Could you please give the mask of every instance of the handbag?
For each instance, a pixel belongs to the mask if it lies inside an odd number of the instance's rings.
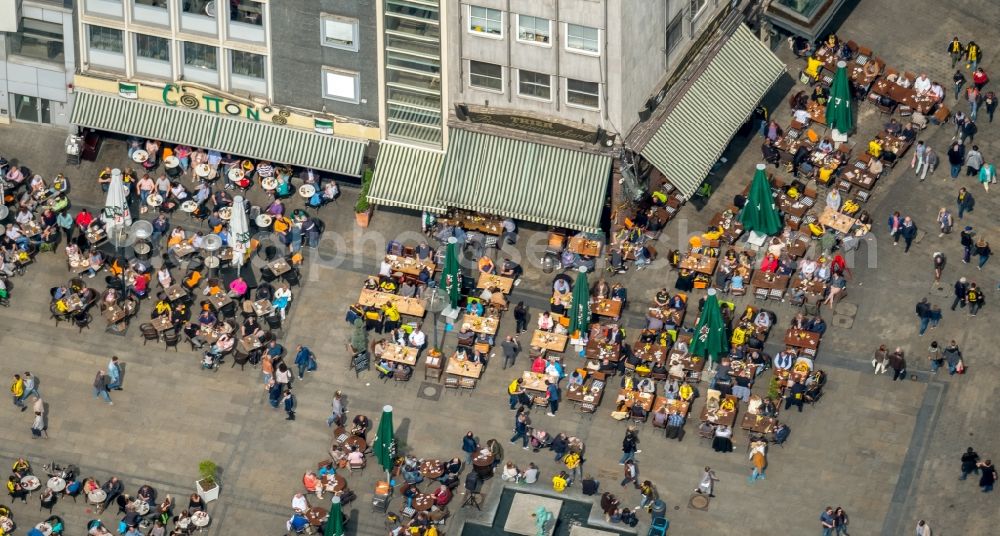
[[[956,367],[956,372],[959,374],[964,374],[965,372],[964,360],[960,359],[957,364]]]

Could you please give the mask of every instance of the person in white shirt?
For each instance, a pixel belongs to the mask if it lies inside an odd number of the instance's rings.
[[[426,336],[421,330],[419,324],[413,331],[410,335],[408,342],[410,346],[421,350],[426,346]]]
[[[15,218],[16,223],[21,225],[25,225],[33,219],[31,211],[26,207],[22,206],[18,212]]]
[[[804,125],[808,125],[810,122],[810,117],[809,112],[804,109],[798,109],[793,112],[793,116],[794,120]]]
[[[529,463],[528,468],[523,472],[521,476],[521,480],[526,484],[534,484],[537,480],[539,471],[537,467],[534,463]]]
[[[166,288],[172,286],[172,278],[168,269],[167,266],[163,266],[158,270],[157,275],[158,281],[161,288]]]
[[[309,508],[308,502],[304,494],[300,493],[296,493],[293,497],[291,504],[292,504],[293,511],[300,513],[306,512]]]
[[[938,83],[934,82],[929,90],[929,94],[934,98],[939,101],[943,100],[944,96],[944,90],[942,86]]]
[[[379,275],[385,277],[391,277],[392,273],[392,268],[389,262],[384,259],[380,262]]]
[[[554,322],[552,318],[548,312],[545,312],[540,315],[537,325],[539,330],[545,331],[549,331],[553,329]]]
[[[919,96],[920,95],[926,93],[930,90],[931,86],[931,80],[927,77],[926,73],[922,73],[913,83],[913,88]]]

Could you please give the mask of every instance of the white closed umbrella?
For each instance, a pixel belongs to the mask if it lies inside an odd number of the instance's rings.
[[[113,169],[102,215],[102,220],[105,224],[110,234],[111,228],[126,228],[131,225],[132,220],[127,200],[126,191],[122,176],[121,169]]]
[[[230,235],[234,252],[233,257],[233,262],[238,267],[242,266],[249,248],[250,242],[249,222],[248,222],[244,198],[241,196],[236,196],[233,201],[232,212],[230,222]]]

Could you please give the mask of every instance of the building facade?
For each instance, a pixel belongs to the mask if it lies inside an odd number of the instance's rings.
[[[21,122],[63,126],[68,126],[72,99],[71,88],[76,65],[72,0],[6,0],[1,3],[8,30],[0,35],[0,123]]]

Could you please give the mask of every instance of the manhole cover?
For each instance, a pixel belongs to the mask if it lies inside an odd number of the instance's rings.
[[[842,315],[853,317],[857,314],[858,309],[857,305],[849,302],[841,302],[836,305],[835,311],[837,314]]]
[[[710,502],[710,499],[704,495],[700,494],[695,494],[690,497],[689,502],[689,507],[694,509],[703,510],[707,510]]]
[[[438,401],[441,394],[441,385],[429,382],[422,382],[419,387],[417,394],[418,398],[434,401]]]
[[[854,317],[840,314],[835,314],[832,320],[834,325],[840,328],[845,329],[850,329],[853,327]]]

